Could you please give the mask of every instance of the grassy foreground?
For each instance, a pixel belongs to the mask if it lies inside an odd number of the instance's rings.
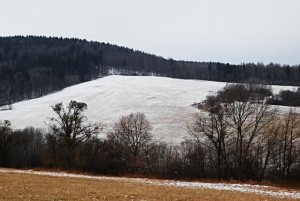
[[[35,175],[16,173],[6,173],[0,172],[0,200],[145,200],[203,200],[207,201],[212,200],[239,200],[243,201],[268,200],[290,200],[258,195],[235,192],[201,189],[196,189],[180,187],[157,186],[138,183],[115,180],[97,180],[81,178],[58,177]]]

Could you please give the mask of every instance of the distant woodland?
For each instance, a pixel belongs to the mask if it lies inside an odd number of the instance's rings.
[[[38,97],[61,89],[65,87],[98,78],[112,73],[116,73],[126,75],[155,75],[186,79],[198,79],[228,82],[251,82],[267,84],[296,85],[300,85],[300,65],[292,66],[271,63],[267,65],[260,63],[256,64],[252,63],[236,65],[227,64],[216,62],[199,62],[177,61],[171,58],[167,59],[128,48],[110,44],[83,40],[72,38],[42,37],[44,36],[15,36],[11,37],[0,37],[0,106],[10,104],[17,101]]]

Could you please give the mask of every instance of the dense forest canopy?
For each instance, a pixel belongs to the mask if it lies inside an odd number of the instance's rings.
[[[272,63],[265,65],[261,63],[254,64],[254,63],[235,65],[227,64],[216,62],[200,62],[178,61],[172,59],[168,59],[127,48],[107,43],[103,43],[71,38],[45,37],[43,36],[14,36],[10,37],[0,37],[0,105],[4,105],[21,100],[38,97],[71,85],[94,79],[108,74],[113,71],[126,75],[155,75],[186,79],[198,79],[229,82],[244,82],[248,81],[269,84],[292,85],[300,85],[300,65],[294,66],[276,64]]]

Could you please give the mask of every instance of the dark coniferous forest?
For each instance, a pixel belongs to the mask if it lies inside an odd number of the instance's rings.
[[[41,36],[15,36],[11,37],[0,37],[0,105],[4,105],[21,100],[33,98],[44,95],[71,85],[94,79],[113,72],[126,75],[155,75],[186,79],[198,79],[229,82],[253,82],[269,84],[290,85],[300,85],[300,65],[295,66],[281,65],[272,63],[265,65],[261,63],[253,63],[234,65],[215,62],[200,62],[178,61],[149,54],[139,51],[107,43],[103,43],[70,38],[45,37]]]

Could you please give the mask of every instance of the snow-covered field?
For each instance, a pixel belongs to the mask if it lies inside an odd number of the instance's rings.
[[[62,101],[65,105],[71,100],[75,100],[87,103],[88,108],[85,114],[90,122],[101,122],[106,124],[106,130],[123,115],[127,115],[133,112],[140,112],[144,113],[151,123],[153,127],[152,132],[156,140],[160,140],[175,144],[179,143],[188,136],[186,130],[187,125],[197,110],[189,105],[204,100],[207,95],[217,91],[226,85],[226,83],[218,82],[195,80],[186,80],[161,77],[147,76],[121,76],[113,75],[66,88],[61,91],[39,98],[20,102],[13,104],[13,110],[0,111],[0,120],[10,120],[14,129],[20,129],[31,126],[46,129],[47,127],[45,123],[49,117],[54,117],[55,115],[50,106]],[[277,94],[279,90],[286,89],[293,89],[293,87],[273,86],[273,91]]]
[[[4,169],[0,169],[0,172],[5,173],[11,173],[28,174],[48,176],[59,177],[84,178],[83,179],[108,180],[113,180],[131,182],[146,184],[150,185],[169,186],[182,187],[204,189],[217,190],[234,191],[248,193],[252,193],[262,195],[268,195],[268,196],[284,198],[300,199],[300,191],[286,190],[280,189],[280,188],[263,185],[238,184],[218,183],[193,182],[188,182],[168,180],[160,180],[150,179],[136,178],[114,177],[96,176],[73,174],[62,172],[52,172],[38,171],[24,170]]]

